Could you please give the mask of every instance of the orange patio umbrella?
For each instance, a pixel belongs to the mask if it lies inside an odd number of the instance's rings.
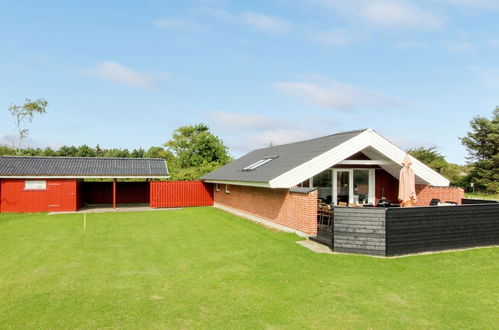
[[[417,201],[415,187],[415,175],[413,170],[411,166],[412,163],[408,154],[406,154],[402,166],[403,166],[400,172],[399,185],[399,193],[398,198],[400,202],[402,207],[413,206],[416,201]]]

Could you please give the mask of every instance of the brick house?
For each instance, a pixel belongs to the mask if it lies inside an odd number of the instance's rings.
[[[383,198],[397,204],[399,173],[406,153],[371,129],[364,129],[339,133],[319,138],[255,150],[228,164],[202,177],[203,181],[214,184],[214,205],[235,213],[275,225],[281,228],[307,235],[314,235],[317,231],[317,205],[318,199],[331,205],[345,204],[352,205],[376,205]],[[433,198],[446,202],[460,203],[465,194],[462,189],[450,187],[447,179],[415,158],[411,157],[412,165],[416,178],[417,206],[427,206]]]

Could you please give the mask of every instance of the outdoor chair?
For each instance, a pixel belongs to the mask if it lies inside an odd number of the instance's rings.
[[[440,199],[433,199],[431,200],[429,205],[432,206],[436,206],[440,204]]]

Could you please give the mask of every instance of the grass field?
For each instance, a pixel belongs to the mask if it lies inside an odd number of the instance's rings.
[[[87,220],[87,231],[83,231],[81,214],[48,216],[44,214],[22,215],[0,215],[0,328],[325,328],[473,328],[493,329],[499,324],[499,248],[489,248],[388,259],[354,255],[316,254],[296,244],[298,236],[273,231],[213,208],[190,208],[168,211],[90,214]]]
[[[488,199],[495,200],[499,200],[499,194],[483,194],[475,193],[477,194],[469,193],[465,193],[465,198],[482,199]]]

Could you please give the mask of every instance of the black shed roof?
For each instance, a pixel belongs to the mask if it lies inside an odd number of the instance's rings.
[[[168,177],[168,172],[165,159],[142,158],[108,158],[86,157],[41,157],[19,156],[4,156],[0,158],[0,177],[18,177],[23,176],[46,177],[149,177]]]

